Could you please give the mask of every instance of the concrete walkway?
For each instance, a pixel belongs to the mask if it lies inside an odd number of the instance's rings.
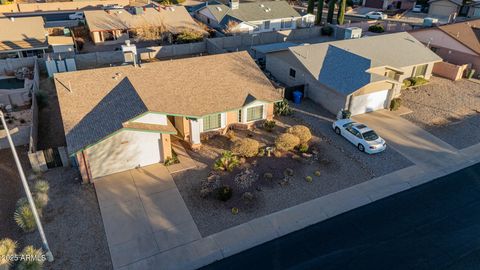
[[[430,168],[441,167],[459,158],[459,154],[455,148],[407,120],[387,110],[381,110],[371,113],[354,116],[353,120],[363,123],[375,130],[386,140],[388,146],[393,148],[414,163],[425,168]]]
[[[160,164],[149,166],[103,177],[95,182],[95,186],[104,225],[113,265],[115,269],[131,264],[201,238],[200,234],[167,168]]]

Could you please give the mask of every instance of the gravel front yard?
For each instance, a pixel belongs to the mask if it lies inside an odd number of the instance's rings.
[[[75,169],[69,168],[58,168],[47,171],[43,176],[49,182],[50,186],[49,194],[50,200],[46,208],[44,209],[43,218],[45,232],[55,259],[53,263],[45,263],[45,269],[112,269],[111,261],[105,233],[101,216],[94,188],[92,184],[85,185],[80,183],[79,174]],[[37,231],[24,235],[21,242],[25,244],[33,244],[37,247],[41,247],[41,241]]]
[[[437,77],[432,77],[430,83],[426,85],[409,89],[402,92],[403,105],[410,109],[414,112],[403,116],[403,117],[423,128],[429,132],[453,146],[460,149],[476,144],[480,142],[480,82],[475,82],[464,79],[456,82]]]
[[[211,197],[207,198],[200,198],[200,183],[202,179],[206,179],[211,171],[214,159],[218,157],[222,149],[212,141],[225,141],[213,138],[203,146],[199,152],[190,152],[192,158],[203,164],[201,168],[186,171],[172,175],[176,184],[199,230],[203,237],[207,236],[264,215],[284,209],[360,183],[381,175],[412,165],[413,164],[391,149],[382,154],[374,156],[358,153],[356,148],[337,136],[331,129],[330,124],[326,121],[304,115],[296,112],[294,117],[285,117],[277,118],[276,121],[288,125],[302,124],[306,119],[306,124],[311,127],[314,135],[311,142],[319,148],[319,157],[324,160],[304,165],[298,165],[299,161],[289,158],[279,158],[271,157],[272,161],[263,162],[258,159],[258,165],[251,166],[254,170],[261,171],[268,165],[277,179],[286,168],[294,168],[294,176],[288,185],[281,185],[277,180],[252,191],[256,200],[247,207],[243,206],[241,200],[234,200],[223,202]],[[234,216],[231,211],[232,207],[238,207],[241,211]],[[307,182],[304,176],[312,176],[313,182]],[[316,170],[321,172],[320,176],[313,175]],[[256,181],[265,181],[262,176]]]

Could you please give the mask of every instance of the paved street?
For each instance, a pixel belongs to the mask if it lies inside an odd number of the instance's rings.
[[[241,253],[203,268],[205,270],[228,269],[351,269],[450,269],[479,269],[480,261],[480,201],[480,163],[461,171],[357,209]]]

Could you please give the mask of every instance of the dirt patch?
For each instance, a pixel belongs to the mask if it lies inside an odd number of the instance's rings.
[[[40,82],[40,90],[46,94],[46,103],[43,108],[39,109],[38,122],[38,142],[37,146],[38,150],[42,150],[50,148],[54,148],[62,146],[66,146],[65,136],[63,126],[58,99],[54,83],[52,78],[42,76]]]
[[[409,89],[402,92],[402,99],[404,105],[414,112],[403,116],[405,118],[423,128],[429,132],[455,147],[461,149],[480,142],[480,83],[464,79],[459,81],[452,81],[442,78],[436,77],[432,77],[430,83],[426,85]]]

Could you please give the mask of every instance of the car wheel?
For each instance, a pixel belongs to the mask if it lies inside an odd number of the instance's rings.
[[[364,146],[362,144],[358,144],[357,148],[362,152],[366,151],[365,150]]]
[[[340,129],[337,127],[335,127],[335,133],[338,135],[342,134],[341,133]]]

